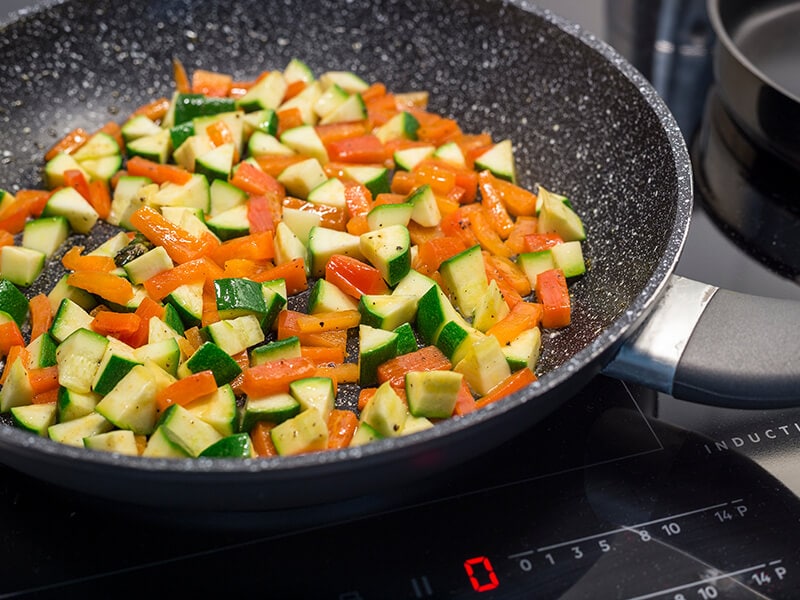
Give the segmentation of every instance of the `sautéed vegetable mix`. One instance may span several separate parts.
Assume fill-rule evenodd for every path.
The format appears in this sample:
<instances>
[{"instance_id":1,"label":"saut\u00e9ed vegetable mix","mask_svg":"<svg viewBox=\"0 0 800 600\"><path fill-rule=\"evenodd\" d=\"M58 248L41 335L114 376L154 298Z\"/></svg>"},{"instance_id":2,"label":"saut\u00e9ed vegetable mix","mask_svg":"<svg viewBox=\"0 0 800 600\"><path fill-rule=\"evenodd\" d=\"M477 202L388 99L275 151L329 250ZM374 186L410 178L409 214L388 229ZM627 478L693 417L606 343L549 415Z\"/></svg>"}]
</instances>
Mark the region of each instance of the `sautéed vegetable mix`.
<instances>
[{"instance_id":1,"label":"saut\u00e9ed vegetable mix","mask_svg":"<svg viewBox=\"0 0 800 600\"><path fill-rule=\"evenodd\" d=\"M345 447L417 432L481 408L534 382L543 329L564 328L571 322L568 280L584 273L584 227L568 199L544 188L529 191L517 185L512 140L493 140L490 133L463 132L456 121L428 111L426 92L394 93L351 72L329 71L317 76L299 59L242 83L223 73L195 70L191 75L175 60L175 93L138 108L123 124L112 122L95 131L73 129L45 155L43 190L0 191L0 410L20 427L59 442L98 450L153 457L247 457L287 455ZM64 267L48 294L24 293L48 264ZM113 233L95 249L76 245L74 234L89 234L102 219ZM340 400L345 387L357 390L358 405Z\"/></svg>"}]
</instances>

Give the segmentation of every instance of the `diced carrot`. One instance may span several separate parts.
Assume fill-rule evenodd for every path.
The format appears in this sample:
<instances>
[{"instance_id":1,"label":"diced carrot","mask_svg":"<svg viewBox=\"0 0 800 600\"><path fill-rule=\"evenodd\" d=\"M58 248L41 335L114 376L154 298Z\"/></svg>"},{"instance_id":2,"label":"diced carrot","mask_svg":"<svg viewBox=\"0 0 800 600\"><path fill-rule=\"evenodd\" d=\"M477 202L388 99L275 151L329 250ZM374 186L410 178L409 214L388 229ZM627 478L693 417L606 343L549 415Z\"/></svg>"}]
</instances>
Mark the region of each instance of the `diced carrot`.
<instances>
[{"instance_id":1,"label":"diced carrot","mask_svg":"<svg viewBox=\"0 0 800 600\"><path fill-rule=\"evenodd\" d=\"M167 114L171 103L169 99L165 97L161 97L136 109L133 113L133 116L138 116L142 115L154 121L161 121Z\"/></svg>"},{"instance_id":2,"label":"diced carrot","mask_svg":"<svg viewBox=\"0 0 800 600\"><path fill-rule=\"evenodd\" d=\"M210 258L215 261L218 265L223 266L227 260L238 258L243 259L248 259L256 261L261 260L269 260L275 257L273 235L271 231L265 231L260 233L253 233L248 235L230 239L217 246L210 254Z\"/></svg>"},{"instance_id":3,"label":"diced carrot","mask_svg":"<svg viewBox=\"0 0 800 600\"><path fill-rule=\"evenodd\" d=\"M47 390L36 394L31 398L31 404L55 404L58 400L59 395L60 391L57 386L56 388Z\"/></svg>"},{"instance_id":4,"label":"diced carrot","mask_svg":"<svg viewBox=\"0 0 800 600\"><path fill-rule=\"evenodd\" d=\"M370 226L366 216L362 215L358 215L348 220L346 226L346 231L352 235L359 236L370 231Z\"/></svg>"},{"instance_id":5,"label":"diced carrot","mask_svg":"<svg viewBox=\"0 0 800 600\"><path fill-rule=\"evenodd\" d=\"M453 139L457 143L465 157L468 169L474 169L474 158L487 149L492 145L492 137L486 132L478 134L463 134Z\"/></svg>"},{"instance_id":6,"label":"diced carrot","mask_svg":"<svg viewBox=\"0 0 800 600\"><path fill-rule=\"evenodd\" d=\"M433 162L424 161L417 166L412 172L414 177L415 188L426 184L430 185L435 194L445 195L451 191L456 185L456 177L453 171Z\"/></svg>"},{"instance_id":7,"label":"diced carrot","mask_svg":"<svg viewBox=\"0 0 800 600\"><path fill-rule=\"evenodd\" d=\"M65 268L72 271L90 271L103 272L107 273L114 270L116 267L114 259L108 256L96 255L82 255L83 246L73 246L66 252L62 258L62 263Z\"/></svg>"},{"instance_id":8,"label":"diced carrot","mask_svg":"<svg viewBox=\"0 0 800 600\"><path fill-rule=\"evenodd\" d=\"M302 258L298 258L265 270L257 280L261 282L284 278L288 294L296 294L305 290L308 288L308 282L305 270L305 262Z\"/></svg>"},{"instance_id":9,"label":"diced carrot","mask_svg":"<svg viewBox=\"0 0 800 600\"><path fill-rule=\"evenodd\" d=\"M514 226L514 223L506 209L501 195L493 184L494 176L487 170L480 173L479 178L479 184L482 196L482 203L491 224L496 233L504 240L508 238Z\"/></svg>"},{"instance_id":10,"label":"diced carrot","mask_svg":"<svg viewBox=\"0 0 800 600\"><path fill-rule=\"evenodd\" d=\"M542 304L543 311L542 316L542 326L546 328L560 328L568 326L571 321L571 302L565 276L561 269L552 269L538 274L535 286L536 299Z\"/></svg>"},{"instance_id":11,"label":"diced carrot","mask_svg":"<svg viewBox=\"0 0 800 600\"><path fill-rule=\"evenodd\" d=\"M296 96L304 90L308 86L307 82L300 80L295 80L288 84L285 91L283 99L284 102Z\"/></svg>"},{"instance_id":12,"label":"diced carrot","mask_svg":"<svg viewBox=\"0 0 800 600\"><path fill-rule=\"evenodd\" d=\"M0 378L0 385L4 384L9 374L11 368L17 360L21 360L23 365L27 365L29 362L29 353L23 344L11 346L5 353L2 348L0 346L0 354L6 353L5 354L6 358L4 369Z\"/></svg>"},{"instance_id":13,"label":"diced carrot","mask_svg":"<svg viewBox=\"0 0 800 600\"><path fill-rule=\"evenodd\" d=\"M482 408L490 404L508 396L522 389L537 380L536 376L527 366L512 374L493 388L488 393L478 400L476 404L477 408Z\"/></svg>"},{"instance_id":14,"label":"diced carrot","mask_svg":"<svg viewBox=\"0 0 800 600\"><path fill-rule=\"evenodd\" d=\"M101 310L96 313L91 324L91 329L96 332L102 335L110 335L119 339L124 339L134 334L138 331L141 324L141 320L140 316L133 313L120 313L108 310Z\"/></svg>"},{"instance_id":15,"label":"diced carrot","mask_svg":"<svg viewBox=\"0 0 800 600\"><path fill-rule=\"evenodd\" d=\"M28 370L28 379L34 394L37 394L59 388L58 366L51 366L49 367L32 368Z\"/></svg>"},{"instance_id":16,"label":"diced carrot","mask_svg":"<svg viewBox=\"0 0 800 600\"><path fill-rule=\"evenodd\" d=\"M325 273L325 279L338 287L345 293L358 300L364 294L383 294L388 292L388 288L380 273L376 268L350 256L340 255L333 255L326 264Z\"/></svg>"},{"instance_id":17,"label":"diced carrot","mask_svg":"<svg viewBox=\"0 0 800 600\"><path fill-rule=\"evenodd\" d=\"M41 293L32 297L29 302L30 317L31 323L31 342L42 334L48 331L51 325L53 318L52 309L48 298L45 294Z\"/></svg>"},{"instance_id":18,"label":"diced carrot","mask_svg":"<svg viewBox=\"0 0 800 600\"><path fill-rule=\"evenodd\" d=\"M407 196L405 195L393 193L379 193L375 198L373 203L373 207L388 204L400 204L406 201Z\"/></svg>"},{"instance_id":19,"label":"diced carrot","mask_svg":"<svg viewBox=\"0 0 800 600\"><path fill-rule=\"evenodd\" d=\"M131 335L125 336L121 336L120 340L135 348L140 347L148 341L149 329L149 324L152 317L156 317L163 319L165 311L164 307L149 297L145 297L133 313L140 318L139 329Z\"/></svg>"},{"instance_id":20,"label":"diced carrot","mask_svg":"<svg viewBox=\"0 0 800 600\"><path fill-rule=\"evenodd\" d=\"M0 229L0 247L14 245L15 241L14 240L14 235L8 231Z\"/></svg>"},{"instance_id":21,"label":"diced carrot","mask_svg":"<svg viewBox=\"0 0 800 600\"><path fill-rule=\"evenodd\" d=\"M418 139L430 142L435 145L439 146L461 134L461 131L457 123L451 119L440 117L434 119L428 119L427 122L423 119L417 132ZM412 114L419 119L423 111L412 111Z\"/></svg>"},{"instance_id":22,"label":"diced carrot","mask_svg":"<svg viewBox=\"0 0 800 600\"><path fill-rule=\"evenodd\" d=\"M284 132L295 127L298 127L304 124L302 113L299 108L294 107L277 111L278 125L278 137Z\"/></svg>"},{"instance_id":23,"label":"diced carrot","mask_svg":"<svg viewBox=\"0 0 800 600\"><path fill-rule=\"evenodd\" d=\"M108 185L105 181L98 179L94 179L89 182L89 202L98 214L101 219L107 219L110 213L111 205L111 197Z\"/></svg>"},{"instance_id":24,"label":"diced carrot","mask_svg":"<svg viewBox=\"0 0 800 600\"><path fill-rule=\"evenodd\" d=\"M197 69L192 73L191 88L193 93L197 93L212 97L218 97L223 98L228 96L233 83L233 78L229 75L201 69Z\"/></svg>"},{"instance_id":25,"label":"diced carrot","mask_svg":"<svg viewBox=\"0 0 800 600\"><path fill-rule=\"evenodd\" d=\"M184 337L190 344L192 348L192 351L187 353L190 357L194 352L194 351L202 345L205 341L199 327L195 326L189 328L184 331Z\"/></svg>"},{"instance_id":26,"label":"diced carrot","mask_svg":"<svg viewBox=\"0 0 800 600\"><path fill-rule=\"evenodd\" d=\"M369 101L365 101L369 121L373 127L379 126L384 124L395 115L400 112L397 106L394 95L390 93L383 93L385 94L372 96Z\"/></svg>"},{"instance_id":27,"label":"diced carrot","mask_svg":"<svg viewBox=\"0 0 800 600\"><path fill-rule=\"evenodd\" d=\"M278 452L273 443L271 437L270 432L277 424L266 421L258 421L253 427L250 432L250 436L253 447L256 453L259 457L271 457L278 456Z\"/></svg>"},{"instance_id":28,"label":"diced carrot","mask_svg":"<svg viewBox=\"0 0 800 600\"><path fill-rule=\"evenodd\" d=\"M367 134L367 123L364 119L360 121L352 121L320 125L315 126L315 130L326 148L333 143L344 139L357 137Z\"/></svg>"},{"instance_id":29,"label":"diced carrot","mask_svg":"<svg viewBox=\"0 0 800 600\"><path fill-rule=\"evenodd\" d=\"M343 349L339 347L335 348L329 348L314 346L301 346L301 355L312 360L316 364L336 364L343 363L345 359L345 353Z\"/></svg>"},{"instance_id":30,"label":"diced carrot","mask_svg":"<svg viewBox=\"0 0 800 600\"><path fill-rule=\"evenodd\" d=\"M355 433L358 423L358 419L354 413L348 410L334 409L329 416L327 424L328 428L328 449L335 449L348 447Z\"/></svg>"},{"instance_id":31,"label":"diced carrot","mask_svg":"<svg viewBox=\"0 0 800 600\"><path fill-rule=\"evenodd\" d=\"M398 356L380 365L377 370L378 380L382 383L389 381L393 388L405 387L405 373L416 371L450 370L452 365L445 355L435 346L427 346L416 351Z\"/></svg>"},{"instance_id":32,"label":"diced carrot","mask_svg":"<svg viewBox=\"0 0 800 600\"><path fill-rule=\"evenodd\" d=\"M530 281L524 271L514 262L506 257L484 253L484 261L487 266L487 276L491 272L490 279L501 278L515 289L517 293L524 297L531 293L531 288Z\"/></svg>"},{"instance_id":33,"label":"diced carrot","mask_svg":"<svg viewBox=\"0 0 800 600\"><path fill-rule=\"evenodd\" d=\"M351 217L364 216L371 210L373 201L371 192L363 185L359 184L352 184L345 187L345 200L348 213Z\"/></svg>"},{"instance_id":34,"label":"diced carrot","mask_svg":"<svg viewBox=\"0 0 800 600\"><path fill-rule=\"evenodd\" d=\"M551 248L564 242L560 235L554 232L535 232L524 235L523 244L523 252L539 252Z\"/></svg>"},{"instance_id":35,"label":"diced carrot","mask_svg":"<svg viewBox=\"0 0 800 600\"><path fill-rule=\"evenodd\" d=\"M165 411L171 404L178 404L185 406L202 397L211 394L217 390L217 385L212 370L205 370L187 376L176 381L159 391L156 395L156 400L157 406L160 411Z\"/></svg>"},{"instance_id":36,"label":"diced carrot","mask_svg":"<svg viewBox=\"0 0 800 600\"><path fill-rule=\"evenodd\" d=\"M481 209L472 211L469 218L470 223L470 227L482 247L490 252L494 255L507 257L511 256L511 252L505 245L503 241L493 227L486 208L481 207Z\"/></svg>"},{"instance_id":37,"label":"diced carrot","mask_svg":"<svg viewBox=\"0 0 800 600\"><path fill-rule=\"evenodd\" d=\"M175 165L161 164L144 158L140 156L134 156L129 159L126 166L128 174L132 176L145 176L155 183L160 184L169 182L182 185L191 180L192 174L187 170Z\"/></svg>"},{"instance_id":38,"label":"diced carrot","mask_svg":"<svg viewBox=\"0 0 800 600\"><path fill-rule=\"evenodd\" d=\"M438 270L441 263L446 260L465 250L466 246L461 238L452 236L443 236L424 243L419 246L417 257L420 269L426 275Z\"/></svg>"},{"instance_id":39,"label":"diced carrot","mask_svg":"<svg viewBox=\"0 0 800 600\"><path fill-rule=\"evenodd\" d=\"M25 341L21 332L20 328L15 321L11 320L4 323L0 324L0 356L7 356L12 347L25 344Z\"/></svg>"},{"instance_id":40,"label":"diced carrot","mask_svg":"<svg viewBox=\"0 0 800 600\"><path fill-rule=\"evenodd\" d=\"M369 134L356 137L351 137L332 142L328 144L327 149L330 160L351 163L369 164L372 163L382 164L387 158L387 151L383 144L375 135Z\"/></svg>"},{"instance_id":41,"label":"diced carrot","mask_svg":"<svg viewBox=\"0 0 800 600\"><path fill-rule=\"evenodd\" d=\"M418 185L416 179L415 174L411 172L401 171L396 171L393 176L391 183L391 192L407 195L410 194Z\"/></svg>"},{"instance_id":42,"label":"diced carrot","mask_svg":"<svg viewBox=\"0 0 800 600\"><path fill-rule=\"evenodd\" d=\"M290 156L278 155L263 155L255 158L263 171L274 177L278 177L287 167L307 159L310 157L303 155L298 154Z\"/></svg>"},{"instance_id":43,"label":"diced carrot","mask_svg":"<svg viewBox=\"0 0 800 600\"><path fill-rule=\"evenodd\" d=\"M407 227L412 245L416 245L418 246L436 238L443 237L440 227L436 226L426 227L418 224L413 220L409 222Z\"/></svg>"},{"instance_id":44,"label":"diced carrot","mask_svg":"<svg viewBox=\"0 0 800 600\"><path fill-rule=\"evenodd\" d=\"M175 225L162 216L158 211L148 206L141 206L130 216L130 223L149 240L157 245L163 246L170 258L177 263L181 264L208 255L218 246L219 242L210 235L200 238L192 235L184 229Z\"/></svg>"},{"instance_id":45,"label":"diced carrot","mask_svg":"<svg viewBox=\"0 0 800 600\"><path fill-rule=\"evenodd\" d=\"M260 195L265 195L269 193L279 193L283 191L282 185L273 177L269 174L249 163L243 162L239 166L229 182L249 194Z\"/></svg>"},{"instance_id":46,"label":"diced carrot","mask_svg":"<svg viewBox=\"0 0 800 600\"><path fill-rule=\"evenodd\" d=\"M314 376L319 377L328 377L339 383L358 383L359 373L358 364L346 362L332 365L326 364L317 366Z\"/></svg>"},{"instance_id":47,"label":"diced carrot","mask_svg":"<svg viewBox=\"0 0 800 600\"><path fill-rule=\"evenodd\" d=\"M128 280L114 274L92 271L76 271L68 275L67 280L68 285L79 288L99 296L104 299L117 304L124 305L133 298L134 294L133 288L131 284Z\"/></svg>"},{"instance_id":48,"label":"diced carrot","mask_svg":"<svg viewBox=\"0 0 800 600\"><path fill-rule=\"evenodd\" d=\"M246 349L231 356L239 366L241 370L240 374L235 377L229 384L236 395L240 395L242 392L241 388L243 381L243 371L250 366L250 357Z\"/></svg>"},{"instance_id":49,"label":"diced carrot","mask_svg":"<svg viewBox=\"0 0 800 600\"><path fill-rule=\"evenodd\" d=\"M172 269L162 272L146 280L143 284L150 297L156 300L160 300L179 287L184 284L209 281L222 276L224 271L213 261L206 256L195 260L180 264Z\"/></svg>"},{"instance_id":50,"label":"diced carrot","mask_svg":"<svg viewBox=\"0 0 800 600\"><path fill-rule=\"evenodd\" d=\"M500 342L501 346L507 345L520 334L524 331L530 329L539 325L542 317L542 309L541 304L525 302L521 302L513 306L508 314L494 325L488 329L486 333L495 337Z\"/></svg>"},{"instance_id":51,"label":"diced carrot","mask_svg":"<svg viewBox=\"0 0 800 600\"><path fill-rule=\"evenodd\" d=\"M480 174L480 177L499 195L503 203L510 214L516 217L521 216L534 216L536 213L537 196L531 192L511 182L498 178L487 171Z\"/></svg>"},{"instance_id":52,"label":"diced carrot","mask_svg":"<svg viewBox=\"0 0 800 600\"><path fill-rule=\"evenodd\" d=\"M6 231L12 234L18 233L22 231L27 220L31 216L35 217L40 215L50 195L50 192L38 190L22 190L16 194L15 200L9 204L0 211L0 230Z\"/></svg>"},{"instance_id":53,"label":"diced carrot","mask_svg":"<svg viewBox=\"0 0 800 600\"><path fill-rule=\"evenodd\" d=\"M457 397L453 414L458 416L467 414L476 410L477 406L466 379L462 379L462 384Z\"/></svg>"},{"instance_id":54,"label":"diced carrot","mask_svg":"<svg viewBox=\"0 0 800 600\"><path fill-rule=\"evenodd\" d=\"M242 259L235 258L224 261L223 278L242 278L251 279L254 281L261 281L267 272L275 266L271 261L265 260L258 261L254 260L241 258Z\"/></svg>"},{"instance_id":55,"label":"diced carrot","mask_svg":"<svg viewBox=\"0 0 800 600\"><path fill-rule=\"evenodd\" d=\"M443 217L440 226L442 231L445 236L459 237L467 248L480 244L472 229L471 224L470 211L468 209L470 205L466 205L461 207L449 214Z\"/></svg>"},{"instance_id":56,"label":"diced carrot","mask_svg":"<svg viewBox=\"0 0 800 600\"><path fill-rule=\"evenodd\" d=\"M191 93L191 84L188 75L184 66L179 59L174 57L172 61L173 65L173 76L177 92L182 93Z\"/></svg>"},{"instance_id":57,"label":"diced carrot","mask_svg":"<svg viewBox=\"0 0 800 600\"><path fill-rule=\"evenodd\" d=\"M269 231L274 231L275 225L271 203L268 197L264 195L251 195L248 201L247 208L247 216L251 233L257 233Z\"/></svg>"},{"instance_id":58,"label":"diced carrot","mask_svg":"<svg viewBox=\"0 0 800 600\"><path fill-rule=\"evenodd\" d=\"M376 393L378 388L374 387L370 387L368 388L363 388L359 391L358 402L357 406L358 406L359 411L362 411L366 406L369 401Z\"/></svg>"},{"instance_id":59,"label":"diced carrot","mask_svg":"<svg viewBox=\"0 0 800 600\"><path fill-rule=\"evenodd\" d=\"M300 333L318 333L329 331L345 330L358 327L362 316L358 310L340 310L338 311L327 312L312 314L304 314L298 317L297 322L297 326Z\"/></svg>"},{"instance_id":60,"label":"diced carrot","mask_svg":"<svg viewBox=\"0 0 800 600\"><path fill-rule=\"evenodd\" d=\"M68 133L48 150L45 155L45 160L50 161L57 155L61 153L71 154L81 147L90 137L89 133L82 128L78 127Z\"/></svg>"},{"instance_id":61,"label":"diced carrot","mask_svg":"<svg viewBox=\"0 0 800 600\"><path fill-rule=\"evenodd\" d=\"M378 82L372 84L365 90L361 93L362 99L365 103L369 103L387 94L387 90L385 84Z\"/></svg>"},{"instance_id":62,"label":"diced carrot","mask_svg":"<svg viewBox=\"0 0 800 600\"><path fill-rule=\"evenodd\" d=\"M290 383L296 380L311 376L315 373L316 367L313 361L304 357L275 360L244 369L241 390L249 396L258 397L279 393L288 393Z\"/></svg>"},{"instance_id":63,"label":"diced carrot","mask_svg":"<svg viewBox=\"0 0 800 600\"><path fill-rule=\"evenodd\" d=\"M525 236L538 232L537 231L538 218L531 216L519 216L514 222L514 226L505 242L508 249L515 255L525 252Z\"/></svg>"},{"instance_id":64,"label":"diced carrot","mask_svg":"<svg viewBox=\"0 0 800 600\"><path fill-rule=\"evenodd\" d=\"M218 120L206 127L206 132L212 144L217 147L227 144L235 144L235 140L231 129L225 121ZM238 163L240 159L238 147L234 145L233 163Z\"/></svg>"},{"instance_id":65,"label":"diced carrot","mask_svg":"<svg viewBox=\"0 0 800 600\"><path fill-rule=\"evenodd\" d=\"M75 189L84 199L89 200L89 186L83 171L76 169L69 169L64 171L63 175L64 181L67 186Z\"/></svg>"}]
</instances>

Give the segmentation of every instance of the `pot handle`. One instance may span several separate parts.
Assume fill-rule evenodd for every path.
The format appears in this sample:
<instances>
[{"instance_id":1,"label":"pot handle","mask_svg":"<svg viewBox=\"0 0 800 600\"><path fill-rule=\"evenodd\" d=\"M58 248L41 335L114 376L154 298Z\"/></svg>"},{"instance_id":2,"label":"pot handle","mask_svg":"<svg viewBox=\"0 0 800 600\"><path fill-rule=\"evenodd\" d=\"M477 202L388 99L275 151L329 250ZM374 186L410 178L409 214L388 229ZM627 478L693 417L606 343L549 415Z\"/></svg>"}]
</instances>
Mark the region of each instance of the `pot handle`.
<instances>
[{"instance_id":1,"label":"pot handle","mask_svg":"<svg viewBox=\"0 0 800 600\"><path fill-rule=\"evenodd\" d=\"M605 374L644 385L685 400L730 408L762 409L800 406L800 302L760 297L724 290L673 274L663 295L646 321L620 349L604 370Z\"/></svg>"}]
</instances>

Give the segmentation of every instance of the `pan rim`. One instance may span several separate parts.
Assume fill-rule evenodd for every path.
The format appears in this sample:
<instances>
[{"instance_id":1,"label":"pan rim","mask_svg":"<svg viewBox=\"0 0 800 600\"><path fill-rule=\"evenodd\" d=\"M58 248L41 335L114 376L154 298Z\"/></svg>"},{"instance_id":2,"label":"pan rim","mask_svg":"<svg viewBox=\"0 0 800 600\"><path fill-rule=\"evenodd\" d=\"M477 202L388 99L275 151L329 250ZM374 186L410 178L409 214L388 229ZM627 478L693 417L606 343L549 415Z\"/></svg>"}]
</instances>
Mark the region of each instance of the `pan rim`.
<instances>
[{"instance_id":1,"label":"pan rim","mask_svg":"<svg viewBox=\"0 0 800 600\"><path fill-rule=\"evenodd\" d=\"M498 0L500 4L514 7L537 16L573 37L597 53L637 89L661 125L672 150L672 158L677 177L675 216L666 246L649 280L623 313L608 326L589 344L560 366L529 387L479 411L440 423L432 429L404 437L384 440L364 446L311 454L264 459L159 459L116 455L63 445L10 426L0 426L0 446L10 446L15 451L33 452L50 460L61 462L73 469L90 470L108 466L126 472L154 473L172 477L184 475L193 478L211 477L216 478L285 474L289 480L307 477L305 473L324 467L326 471L347 468L356 460L372 466L392 460L408 451L423 450L455 434L463 434L496 415L512 411L531 401L549 394L588 365L596 365L593 375L600 371L602 359L608 360L625 337L644 321L666 286L678 260L687 235L693 202L691 165L685 142L678 126L666 105L642 74L607 43L578 25L525 0ZM34 7L13 13L11 19L0 23L1 29L49 7L68 4L70 0L45 0Z\"/></svg>"}]
</instances>

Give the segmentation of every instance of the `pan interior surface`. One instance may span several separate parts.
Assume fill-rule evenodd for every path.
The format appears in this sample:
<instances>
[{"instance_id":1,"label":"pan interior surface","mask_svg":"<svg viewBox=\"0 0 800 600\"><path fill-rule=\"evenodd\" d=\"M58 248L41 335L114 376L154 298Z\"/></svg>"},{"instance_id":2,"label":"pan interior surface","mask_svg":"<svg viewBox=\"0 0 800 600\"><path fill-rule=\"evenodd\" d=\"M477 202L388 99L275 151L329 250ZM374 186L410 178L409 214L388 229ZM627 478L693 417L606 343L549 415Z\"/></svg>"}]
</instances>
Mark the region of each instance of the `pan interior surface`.
<instances>
[{"instance_id":1,"label":"pan interior surface","mask_svg":"<svg viewBox=\"0 0 800 600\"><path fill-rule=\"evenodd\" d=\"M268 69L283 68L292 57L302 58L317 75L327 70L353 70L368 81L383 81L391 91L429 90L432 110L457 119L465 132L490 131L494 139L513 139L520 183L531 189L537 184L569 197L586 225L588 273L572 285L574 321L567 331L545 335L539 391L548 391L570 376L600 371L597 362L643 316L674 267L687 229L691 205L691 173L677 126L645 80L607 46L552 15L500 2L387 1L309 2L290 0L266 4L252 0L230 3L213 0L124 3L103 0L55 4L7 24L0 31L0 82L4 91L0 112L0 186L10 190L41 185L42 153L73 127L97 128L110 119L120 122L140 104L172 93L171 59L176 56L190 69L220 70L245 81ZM492 419L477 413L407 439L364 449L360 456L434 444L446 447L440 438ZM271 473L282 466L309 465L317 459L302 457L239 467L209 462L162 464L144 471ZM33 451L50 443L0 426L0 442ZM318 459L319 464L354 461L354 454ZM468 442L450 450L463 459L469 455ZM508 400L512 406L528 403L530 392ZM97 465L113 461L93 456ZM138 468L137 460L121 464Z\"/></svg>"}]
</instances>

